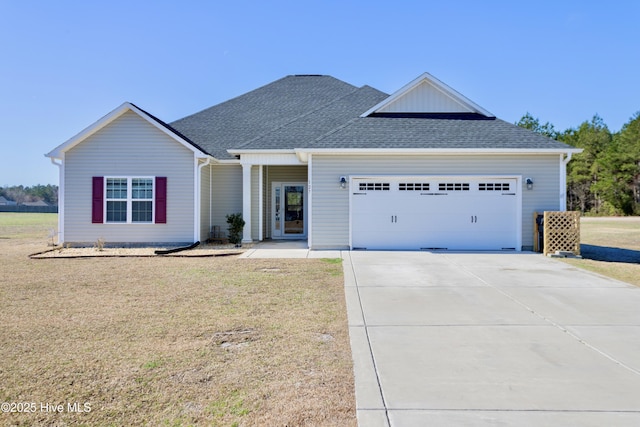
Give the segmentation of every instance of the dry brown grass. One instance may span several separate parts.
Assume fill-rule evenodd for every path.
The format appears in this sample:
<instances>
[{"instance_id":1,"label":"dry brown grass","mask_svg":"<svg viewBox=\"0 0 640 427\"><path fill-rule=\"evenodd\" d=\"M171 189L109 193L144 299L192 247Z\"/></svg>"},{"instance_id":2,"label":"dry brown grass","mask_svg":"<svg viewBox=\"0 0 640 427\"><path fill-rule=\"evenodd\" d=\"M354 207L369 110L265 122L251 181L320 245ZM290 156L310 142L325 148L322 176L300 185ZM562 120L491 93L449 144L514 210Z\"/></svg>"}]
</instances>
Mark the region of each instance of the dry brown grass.
<instances>
[{"instance_id":1,"label":"dry brown grass","mask_svg":"<svg viewBox=\"0 0 640 427\"><path fill-rule=\"evenodd\" d=\"M53 216L25 224L0 214L0 345L0 402L36 402L36 413L1 413L1 425L152 425L156 426L231 425L355 425L355 401L341 264L322 260L255 260L235 258L164 258L28 259L27 254L44 249ZM90 404L89 413L69 413L67 403ZM64 404L63 413L42 412L40 404Z\"/></svg>"},{"instance_id":2,"label":"dry brown grass","mask_svg":"<svg viewBox=\"0 0 640 427\"><path fill-rule=\"evenodd\" d=\"M634 251L640 251L640 217L600 218L588 218L581 219L581 244L595 246L590 250L595 253L601 248L616 248ZM567 263L629 283L640 286L640 263L627 260L627 262L615 262L616 256L612 256L610 261L604 261L589 259L587 251L583 250L586 259L564 259Z\"/></svg>"}]
</instances>

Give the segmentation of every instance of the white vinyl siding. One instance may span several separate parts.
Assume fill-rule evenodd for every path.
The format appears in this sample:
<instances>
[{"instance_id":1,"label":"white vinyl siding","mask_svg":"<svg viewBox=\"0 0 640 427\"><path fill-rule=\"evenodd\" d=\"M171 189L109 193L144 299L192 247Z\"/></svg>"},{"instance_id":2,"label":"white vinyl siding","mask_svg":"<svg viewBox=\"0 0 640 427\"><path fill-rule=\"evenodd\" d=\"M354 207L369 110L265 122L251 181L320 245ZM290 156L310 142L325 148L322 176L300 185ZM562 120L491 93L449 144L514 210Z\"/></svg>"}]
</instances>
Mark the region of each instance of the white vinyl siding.
<instances>
[{"instance_id":1,"label":"white vinyl siding","mask_svg":"<svg viewBox=\"0 0 640 427\"><path fill-rule=\"evenodd\" d=\"M228 237L228 225L226 221L226 215L237 213L242 213L242 167L239 165L225 165L215 164L211 167L212 179L212 195L211 226L219 226L221 232Z\"/></svg>"},{"instance_id":2,"label":"white vinyl siding","mask_svg":"<svg viewBox=\"0 0 640 427\"><path fill-rule=\"evenodd\" d=\"M91 244L102 237L108 244L127 243L193 243L194 225L194 153L183 146L133 112L128 112L65 153L65 225L65 242ZM93 176L118 177L167 176L167 224L93 224L91 207L92 193L92 180Z\"/></svg>"},{"instance_id":3,"label":"white vinyl siding","mask_svg":"<svg viewBox=\"0 0 640 427\"><path fill-rule=\"evenodd\" d=\"M200 198L201 202L200 207L200 241L204 242L208 239L212 224L211 211L211 183L212 165L202 167L200 179L201 179Z\"/></svg>"},{"instance_id":4,"label":"white vinyl siding","mask_svg":"<svg viewBox=\"0 0 640 427\"><path fill-rule=\"evenodd\" d=\"M469 155L361 156L334 156L313 154L312 219L311 229L314 249L332 248L349 248L349 188L341 189L338 181L340 176L393 175L521 175L524 179L530 176L535 182L533 190L527 190L525 185L520 189L522 193L522 246L526 249L533 246L533 211L558 210L560 196L558 158L557 154L547 155Z\"/></svg>"}]
</instances>

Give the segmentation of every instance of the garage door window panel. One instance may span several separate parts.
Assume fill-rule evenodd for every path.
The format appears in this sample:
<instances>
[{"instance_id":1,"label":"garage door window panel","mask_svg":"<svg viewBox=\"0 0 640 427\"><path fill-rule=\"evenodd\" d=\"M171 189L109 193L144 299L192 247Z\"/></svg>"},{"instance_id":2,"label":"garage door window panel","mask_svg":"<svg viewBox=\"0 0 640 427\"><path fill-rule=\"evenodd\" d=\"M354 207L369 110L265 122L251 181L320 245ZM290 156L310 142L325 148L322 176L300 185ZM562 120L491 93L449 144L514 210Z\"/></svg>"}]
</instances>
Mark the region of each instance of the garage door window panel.
<instances>
[{"instance_id":1,"label":"garage door window panel","mask_svg":"<svg viewBox=\"0 0 640 427\"><path fill-rule=\"evenodd\" d=\"M430 187L430 183L413 183L401 182L398 186L398 190L403 191L429 191Z\"/></svg>"},{"instance_id":2,"label":"garage door window panel","mask_svg":"<svg viewBox=\"0 0 640 427\"><path fill-rule=\"evenodd\" d=\"M488 182L490 183L479 183L478 186L478 190L481 191L510 191L510 185L508 182L500 183L494 183Z\"/></svg>"},{"instance_id":3,"label":"garage door window panel","mask_svg":"<svg viewBox=\"0 0 640 427\"><path fill-rule=\"evenodd\" d=\"M439 183L439 191L469 191L470 189L470 184L468 183Z\"/></svg>"},{"instance_id":4,"label":"garage door window panel","mask_svg":"<svg viewBox=\"0 0 640 427\"><path fill-rule=\"evenodd\" d=\"M360 183L359 186L359 190L362 191L389 191L390 189L390 183L386 182L385 183L381 183L377 182L378 183Z\"/></svg>"}]
</instances>

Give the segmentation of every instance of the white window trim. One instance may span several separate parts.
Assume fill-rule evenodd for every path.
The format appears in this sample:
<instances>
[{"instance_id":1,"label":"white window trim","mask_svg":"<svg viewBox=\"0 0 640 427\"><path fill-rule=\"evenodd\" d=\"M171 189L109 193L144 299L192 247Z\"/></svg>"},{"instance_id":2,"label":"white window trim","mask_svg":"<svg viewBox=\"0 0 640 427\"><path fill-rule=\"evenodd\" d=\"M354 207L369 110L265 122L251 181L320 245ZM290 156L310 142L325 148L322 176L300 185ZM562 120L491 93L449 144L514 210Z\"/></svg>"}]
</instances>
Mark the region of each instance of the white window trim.
<instances>
[{"instance_id":1,"label":"white window trim","mask_svg":"<svg viewBox=\"0 0 640 427\"><path fill-rule=\"evenodd\" d=\"M113 176L104 176L103 189L103 223L111 225L120 225L127 224L142 225L155 224L156 202L156 176ZM132 203L134 200L132 196L133 189L132 184L132 179L148 179L152 181L152 199L135 199L135 201L152 201L152 216L151 221L142 222L138 221L134 222L132 219ZM126 201L127 205L127 217L126 222L121 222L107 221L107 205L109 201ZM127 199L107 199L107 181L110 179L127 179Z\"/></svg>"}]
</instances>

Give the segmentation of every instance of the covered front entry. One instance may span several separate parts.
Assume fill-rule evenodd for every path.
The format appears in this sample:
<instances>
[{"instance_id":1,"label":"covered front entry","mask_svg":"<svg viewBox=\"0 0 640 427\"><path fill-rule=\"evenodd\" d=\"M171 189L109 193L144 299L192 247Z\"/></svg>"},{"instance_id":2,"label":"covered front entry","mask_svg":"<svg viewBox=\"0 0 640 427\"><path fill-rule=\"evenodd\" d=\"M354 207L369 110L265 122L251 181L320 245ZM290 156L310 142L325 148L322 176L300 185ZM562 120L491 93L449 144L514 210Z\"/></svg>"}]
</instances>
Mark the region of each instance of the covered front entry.
<instances>
[{"instance_id":1,"label":"covered front entry","mask_svg":"<svg viewBox=\"0 0 640 427\"><path fill-rule=\"evenodd\" d=\"M372 177L352 178L350 186L351 232L351 247L355 249L464 250L521 250L521 203L519 177L485 176L380 176Z\"/></svg>"},{"instance_id":2,"label":"covered front entry","mask_svg":"<svg viewBox=\"0 0 640 427\"><path fill-rule=\"evenodd\" d=\"M302 182L272 182L272 191L271 234L273 239L306 239L307 235L306 194L306 183Z\"/></svg>"}]
</instances>

